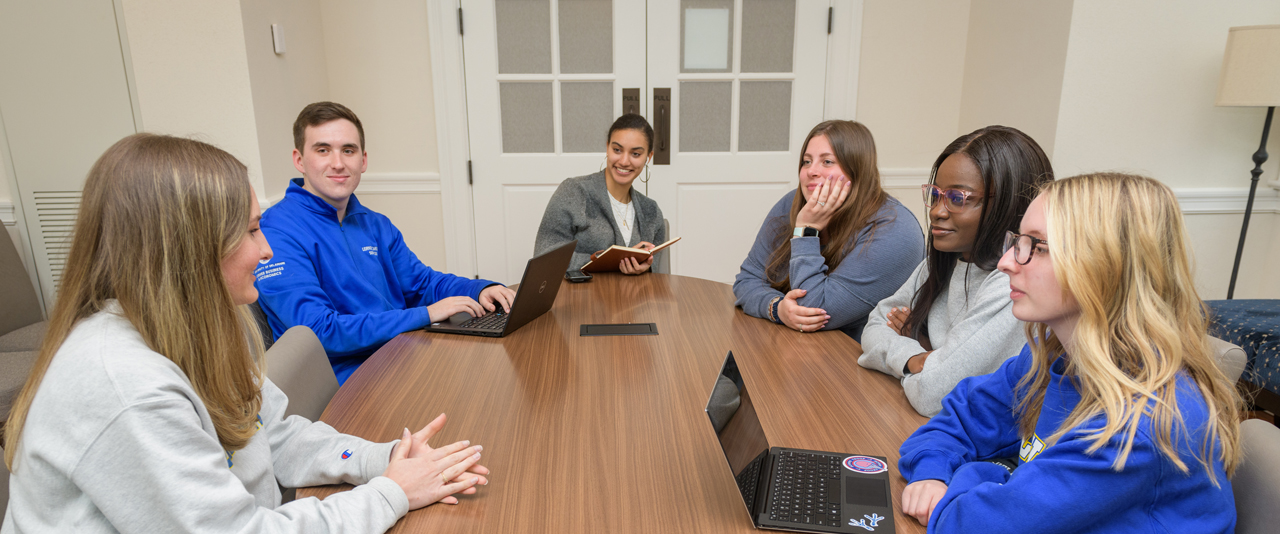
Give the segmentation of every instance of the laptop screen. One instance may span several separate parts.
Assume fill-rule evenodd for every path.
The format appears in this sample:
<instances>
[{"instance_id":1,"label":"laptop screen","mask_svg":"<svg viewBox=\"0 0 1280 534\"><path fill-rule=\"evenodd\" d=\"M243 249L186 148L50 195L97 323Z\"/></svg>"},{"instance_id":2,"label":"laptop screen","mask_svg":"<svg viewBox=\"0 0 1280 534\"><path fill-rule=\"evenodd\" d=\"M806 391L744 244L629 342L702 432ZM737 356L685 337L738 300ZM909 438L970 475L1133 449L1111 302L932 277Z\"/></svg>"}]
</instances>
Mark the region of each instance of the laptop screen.
<instances>
[{"instance_id":1,"label":"laptop screen","mask_svg":"<svg viewBox=\"0 0 1280 534\"><path fill-rule=\"evenodd\" d=\"M706 409L717 434L719 443L738 484L748 511L754 510L755 493L759 470L770 448L765 436L764 431L732 354L730 351L724 362Z\"/></svg>"}]
</instances>

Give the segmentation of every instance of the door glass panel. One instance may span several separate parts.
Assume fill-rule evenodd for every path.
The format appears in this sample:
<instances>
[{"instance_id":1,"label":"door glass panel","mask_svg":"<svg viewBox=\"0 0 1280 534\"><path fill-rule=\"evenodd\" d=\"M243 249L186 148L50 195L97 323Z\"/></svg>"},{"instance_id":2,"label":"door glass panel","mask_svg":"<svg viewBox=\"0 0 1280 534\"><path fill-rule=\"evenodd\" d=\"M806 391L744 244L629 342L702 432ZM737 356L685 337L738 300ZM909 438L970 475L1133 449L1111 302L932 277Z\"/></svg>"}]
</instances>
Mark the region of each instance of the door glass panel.
<instances>
[{"instance_id":1,"label":"door glass panel","mask_svg":"<svg viewBox=\"0 0 1280 534\"><path fill-rule=\"evenodd\" d=\"M730 72L732 65L732 48L733 0L681 0L681 72Z\"/></svg>"},{"instance_id":2,"label":"door glass panel","mask_svg":"<svg viewBox=\"0 0 1280 534\"><path fill-rule=\"evenodd\" d=\"M678 98L679 128L679 152L727 152L730 148L730 133L732 82L681 82Z\"/></svg>"},{"instance_id":3,"label":"door glass panel","mask_svg":"<svg viewBox=\"0 0 1280 534\"><path fill-rule=\"evenodd\" d=\"M560 73L611 73L613 69L612 59L613 45L612 23L613 19L612 0L560 0L558 4Z\"/></svg>"},{"instance_id":4,"label":"door glass panel","mask_svg":"<svg viewBox=\"0 0 1280 534\"><path fill-rule=\"evenodd\" d=\"M525 74L534 73L547 74L551 73L551 39L550 20L551 14L549 0L496 0L495 7L498 53L498 74Z\"/></svg>"},{"instance_id":5,"label":"door glass panel","mask_svg":"<svg viewBox=\"0 0 1280 534\"><path fill-rule=\"evenodd\" d=\"M605 135L612 123L613 105L613 82L561 82L561 118L563 137L563 152L588 152L595 153L602 152L606 144Z\"/></svg>"},{"instance_id":6,"label":"door glass panel","mask_svg":"<svg viewBox=\"0 0 1280 534\"><path fill-rule=\"evenodd\" d=\"M795 0L743 0L742 17L741 72L764 73L783 73L792 71L795 24Z\"/></svg>"},{"instance_id":7,"label":"door glass panel","mask_svg":"<svg viewBox=\"0 0 1280 534\"><path fill-rule=\"evenodd\" d=\"M547 82L499 82L503 153L550 153L554 151L552 82Z\"/></svg>"},{"instance_id":8,"label":"door glass panel","mask_svg":"<svg viewBox=\"0 0 1280 534\"><path fill-rule=\"evenodd\" d=\"M740 86L739 130L738 151L789 151L791 97L792 81L742 81Z\"/></svg>"}]
</instances>

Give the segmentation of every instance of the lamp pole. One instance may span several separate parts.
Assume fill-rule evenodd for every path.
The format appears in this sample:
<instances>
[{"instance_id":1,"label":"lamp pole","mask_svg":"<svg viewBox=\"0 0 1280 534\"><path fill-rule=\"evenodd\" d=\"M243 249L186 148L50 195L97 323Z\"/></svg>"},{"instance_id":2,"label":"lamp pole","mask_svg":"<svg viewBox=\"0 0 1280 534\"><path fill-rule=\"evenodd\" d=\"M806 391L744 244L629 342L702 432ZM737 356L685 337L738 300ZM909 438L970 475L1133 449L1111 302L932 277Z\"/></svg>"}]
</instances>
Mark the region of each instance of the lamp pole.
<instances>
[{"instance_id":1,"label":"lamp pole","mask_svg":"<svg viewBox=\"0 0 1280 534\"><path fill-rule=\"evenodd\" d=\"M1268 158L1266 148L1269 132L1271 128L1275 107L1271 105L1268 109L1259 149L1252 156L1255 166L1251 172L1252 178L1242 227L1227 295L1228 300L1233 299L1233 295L1246 238L1247 231L1249 224L1257 186L1262 170L1262 166Z\"/></svg>"}]
</instances>

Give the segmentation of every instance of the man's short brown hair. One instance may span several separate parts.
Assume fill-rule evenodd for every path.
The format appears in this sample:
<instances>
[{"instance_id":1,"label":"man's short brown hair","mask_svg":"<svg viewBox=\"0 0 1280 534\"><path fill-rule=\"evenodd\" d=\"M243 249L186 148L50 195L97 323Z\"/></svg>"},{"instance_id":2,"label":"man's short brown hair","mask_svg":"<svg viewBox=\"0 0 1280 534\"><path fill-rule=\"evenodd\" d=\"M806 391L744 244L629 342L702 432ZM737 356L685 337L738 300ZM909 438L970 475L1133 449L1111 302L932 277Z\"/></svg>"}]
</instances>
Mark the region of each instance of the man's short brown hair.
<instances>
[{"instance_id":1,"label":"man's short brown hair","mask_svg":"<svg viewBox=\"0 0 1280 534\"><path fill-rule=\"evenodd\" d=\"M322 125L334 120L343 119L347 120L354 124L359 134L360 150L365 152L365 137L362 125L359 118L349 108L334 102L325 101L308 104L299 114L293 125L293 132L295 147L300 152L304 150L305 136L305 128Z\"/></svg>"}]
</instances>

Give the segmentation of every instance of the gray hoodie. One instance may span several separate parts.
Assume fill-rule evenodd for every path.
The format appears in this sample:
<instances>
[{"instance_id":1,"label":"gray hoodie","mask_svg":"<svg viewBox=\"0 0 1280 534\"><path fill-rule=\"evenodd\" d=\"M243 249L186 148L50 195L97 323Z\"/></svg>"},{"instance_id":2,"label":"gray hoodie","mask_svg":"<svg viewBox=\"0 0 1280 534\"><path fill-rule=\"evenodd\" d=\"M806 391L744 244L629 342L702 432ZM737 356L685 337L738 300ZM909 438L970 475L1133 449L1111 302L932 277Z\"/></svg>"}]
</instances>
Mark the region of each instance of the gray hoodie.
<instances>
[{"instance_id":1,"label":"gray hoodie","mask_svg":"<svg viewBox=\"0 0 1280 534\"><path fill-rule=\"evenodd\" d=\"M927 319L927 334L934 351L926 360L921 373L903 375L903 368L911 357L926 351L917 340L899 335L888 326L886 318L891 307L913 307L916 292L928 275L925 259L897 292L879 303L869 317L862 339L863 352L858 361L859 365L900 378L908 400L919 414L931 417L941 411L941 401L963 378L992 373L1007 359L1017 355L1026 342L1023 326L1012 314L1008 276L998 271L986 271L966 262L958 261L945 290L934 302Z\"/></svg>"},{"instance_id":2,"label":"gray hoodie","mask_svg":"<svg viewBox=\"0 0 1280 534\"><path fill-rule=\"evenodd\" d=\"M385 471L394 442L378 444L339 433L325 424L294 416L284 418L288 398L270 381L264 382L258 432L243 449L230 453L219 444L209 413L183 372L167 358L150 350L114 301L107 309L77 323L54 357L31 406L16 455L8 509L0 533L47 532L384 532L409 510L406 496L395 482L379 475ZM364 485L321 501L311 497L282 505L277 481L286 488L344 482Z\"/></svg>"}]
</instances>

